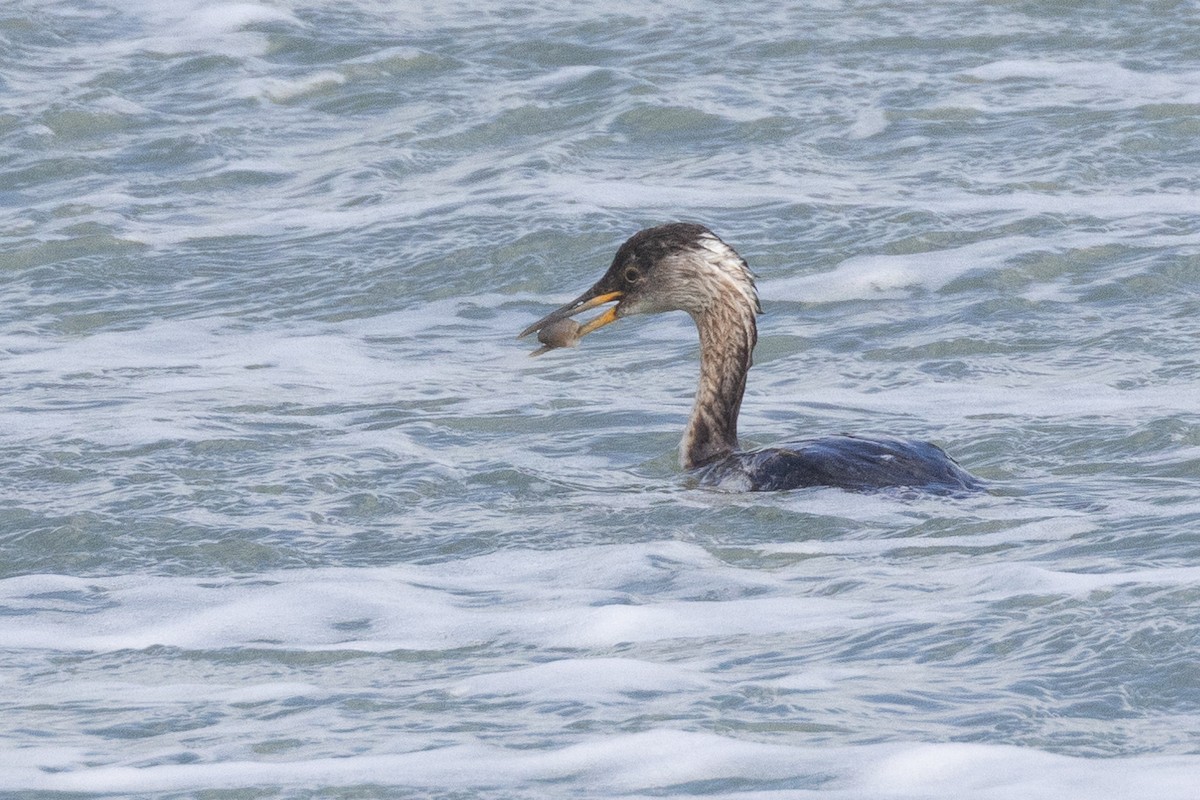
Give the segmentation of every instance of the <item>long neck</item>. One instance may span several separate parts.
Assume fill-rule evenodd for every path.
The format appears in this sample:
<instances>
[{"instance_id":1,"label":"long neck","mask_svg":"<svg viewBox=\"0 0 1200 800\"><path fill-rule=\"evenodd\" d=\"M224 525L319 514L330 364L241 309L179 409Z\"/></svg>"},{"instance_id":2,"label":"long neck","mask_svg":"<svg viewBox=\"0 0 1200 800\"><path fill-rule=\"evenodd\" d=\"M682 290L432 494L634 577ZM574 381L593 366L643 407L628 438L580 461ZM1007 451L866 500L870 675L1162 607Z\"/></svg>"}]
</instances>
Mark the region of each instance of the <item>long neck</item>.
<instances>
[{"instance_id":1,"label":"long neck","mask_svg":"<svg viewBox=\"0 0 1200 800\"><path fill-rule=\"evenodd\" d=\"M757 337L755 317L756 308L739 292L719 294L704 311L692 314L698 328L700 341L700 376L693 410L680 447L680 461L683 468L691 470L737 450L737 420Z\"/></svg>"}]
</instances>

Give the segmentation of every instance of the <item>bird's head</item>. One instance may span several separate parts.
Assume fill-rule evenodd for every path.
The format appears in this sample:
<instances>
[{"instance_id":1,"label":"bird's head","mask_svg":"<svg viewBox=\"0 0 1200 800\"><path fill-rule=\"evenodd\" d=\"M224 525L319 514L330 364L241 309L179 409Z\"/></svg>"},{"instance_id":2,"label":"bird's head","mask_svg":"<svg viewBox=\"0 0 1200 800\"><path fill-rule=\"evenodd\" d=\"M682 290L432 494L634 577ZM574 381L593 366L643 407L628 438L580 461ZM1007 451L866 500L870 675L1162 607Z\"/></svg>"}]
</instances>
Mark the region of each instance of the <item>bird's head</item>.
<instances>
[{"instance_id":1,"label":"bird's head","mask_svg":"<svg viewBox=\"0 0 1200 800\"><path fill-rule=\"evenodd\" d=\"M640 231L627 240L618 250L609 269L597 283L577 298L525 329L519 336L526 336L559 321L610 302L617 303L599 316L583 324L576 333L576 340L625 316L683 310L695 317L703 316L719 298L730 298L757 313L760 309L753 277L744 260L730 247L703 225L691 223L669 223Z\"/></svg>"}]
</instances>

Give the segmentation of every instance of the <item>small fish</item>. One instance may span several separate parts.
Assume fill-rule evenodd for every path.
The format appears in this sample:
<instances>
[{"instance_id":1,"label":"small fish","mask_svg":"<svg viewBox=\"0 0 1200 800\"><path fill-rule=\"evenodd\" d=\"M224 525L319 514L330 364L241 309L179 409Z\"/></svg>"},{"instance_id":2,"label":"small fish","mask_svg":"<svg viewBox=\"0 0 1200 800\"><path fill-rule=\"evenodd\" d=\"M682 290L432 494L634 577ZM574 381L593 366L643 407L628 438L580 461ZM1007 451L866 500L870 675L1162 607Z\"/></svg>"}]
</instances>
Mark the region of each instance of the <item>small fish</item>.
<instances>
[{"instance_id":1,"label":"small fish","mask_svg":"<svg viewBox=\"0 0 1200 800\"><path fill-rule=\"evenodd\" d=\"M578 346L582 326L574 320L569 318L564 318L551 323L542 328L538 332L538 340L543 346L529 355L538 356L553 349Z\"/></svg>"}]
</instances>

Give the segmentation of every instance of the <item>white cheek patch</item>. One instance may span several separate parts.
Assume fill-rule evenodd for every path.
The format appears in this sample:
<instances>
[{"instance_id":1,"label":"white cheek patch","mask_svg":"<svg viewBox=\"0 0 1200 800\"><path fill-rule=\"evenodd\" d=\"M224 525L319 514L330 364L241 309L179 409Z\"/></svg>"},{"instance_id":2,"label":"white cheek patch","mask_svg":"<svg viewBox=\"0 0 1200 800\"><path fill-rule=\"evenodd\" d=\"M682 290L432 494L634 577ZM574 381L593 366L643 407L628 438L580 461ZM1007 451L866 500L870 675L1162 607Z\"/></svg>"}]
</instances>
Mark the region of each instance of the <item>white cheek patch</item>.
<instances>
[{"instance_id":1,"label":"white cheek patch","mask_svg":"<svg viewBox=\"0 0 1200 800\"><path fill-rule=\"evenodd\" d=\"M752 274L745 262L735 251L722 241L714 236L702 236L697 241L711 256L708 260L725 280L729 286L737 291L758 311L759 301Z\"/></svg>"}]
</instances>

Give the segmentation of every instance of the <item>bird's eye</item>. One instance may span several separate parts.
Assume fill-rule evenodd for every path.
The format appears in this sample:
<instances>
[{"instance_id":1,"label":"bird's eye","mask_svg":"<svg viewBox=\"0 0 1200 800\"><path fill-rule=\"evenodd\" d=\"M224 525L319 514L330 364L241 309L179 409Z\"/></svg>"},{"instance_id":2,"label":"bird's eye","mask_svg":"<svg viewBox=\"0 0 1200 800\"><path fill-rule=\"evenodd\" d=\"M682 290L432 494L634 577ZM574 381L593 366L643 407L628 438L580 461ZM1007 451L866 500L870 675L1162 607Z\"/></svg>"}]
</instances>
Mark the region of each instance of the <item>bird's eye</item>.
<instances>
[{"instance_id":1,"label":"bird's eye","mask_svg":"<svg viewBox=\"0 0 1200 800\"><path fill-rule=\"evenodd\" d=\"M641 277L640 272L636 267L627 267L624 273L624 278L627 283L636 283Z\"/></svg>"}]
</instances>

